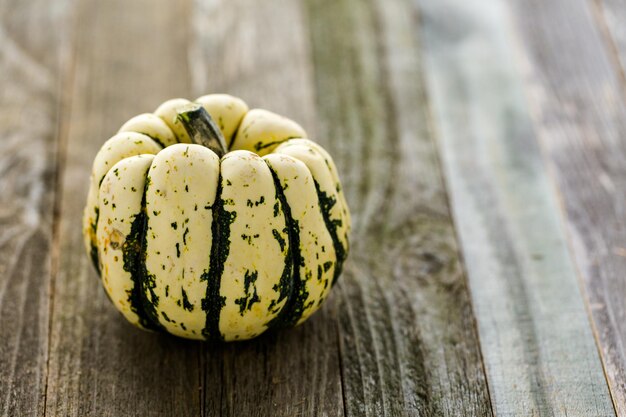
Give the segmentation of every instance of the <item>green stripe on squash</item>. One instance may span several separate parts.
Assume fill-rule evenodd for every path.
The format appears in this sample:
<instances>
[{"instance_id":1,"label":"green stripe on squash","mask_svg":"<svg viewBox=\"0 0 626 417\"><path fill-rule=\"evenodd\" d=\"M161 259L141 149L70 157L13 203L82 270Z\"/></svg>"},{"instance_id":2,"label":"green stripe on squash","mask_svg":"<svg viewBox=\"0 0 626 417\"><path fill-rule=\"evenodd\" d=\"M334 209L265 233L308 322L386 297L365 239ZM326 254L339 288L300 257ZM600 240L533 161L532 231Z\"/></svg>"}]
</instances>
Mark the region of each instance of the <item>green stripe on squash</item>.
<instances>
[{"instance_id":1,"label":"green stripe on squash","mask_svg":"<svg viewBox=\"0 0 626 417\"><path fill-rule=\"evenodd\" d=\"M277 316L268 323L268 328L279 327L286 327L295 325L303 314L304 303L308 296L305 285L300 276L300 266L303 262L300 250L300 240L298 223L293 218L291 214L291 210L286 198L281 184L274 170L269 166L275 185L277 198L280 203L280 209L285 217L290 250L285 260L285 267L281 281L281 294L278 302L286 297L287 301Z\"/></svg>"},{"instance_id":2,"label":"green stripe on squash","mask_svg":"<svg viewBox=\"0 0 626 417\"><path fill-rule=\"evenodd\" d=\"M202 308L206 313L206 323L203 334L207 340L223 340L223 336L219 329L219 322L221 310L224 305L225 300L220 294L220 288L224 265L230 250L230 226L236 218L237 213L228 211L224 208L224 202L221 197L223 188L221 174L218 181L217 193L213 209L212 232L212 244L210 258L210 270L202 275L208 282L206 296L202 303Z\"/></svg>"}]
</instances>

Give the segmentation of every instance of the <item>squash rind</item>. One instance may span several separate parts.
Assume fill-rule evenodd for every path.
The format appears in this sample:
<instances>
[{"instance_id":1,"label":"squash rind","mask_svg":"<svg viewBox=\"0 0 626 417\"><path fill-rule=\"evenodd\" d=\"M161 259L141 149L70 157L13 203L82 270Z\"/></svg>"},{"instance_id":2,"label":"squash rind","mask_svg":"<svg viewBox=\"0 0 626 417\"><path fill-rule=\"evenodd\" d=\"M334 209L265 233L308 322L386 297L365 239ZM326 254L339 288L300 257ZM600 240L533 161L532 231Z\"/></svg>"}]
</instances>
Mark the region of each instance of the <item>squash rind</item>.
<instances>
[{"instance_id":1,"label":"squash rind","mask_svg":"<svg viewBox=\"0 0 626 417\"><path fill-rule=\"evenodd\" d=\"M207 288L206 274L210 267L210 254L213 240L211 226L219 173L219 158L210 149L194 144L176 144L165 149L156 155L150 168L149 179L146 189L146 206L147 220L146 231L145 264L147 273L144 294L148 303L155 307L157 321L171 334L192 339L204 339L203 332L206 320L206 314L202 307Z\"/></svg>"},{"instance_id":2,"label":"squash rind","mask_svg":"<svg viewBox=\"0 0 626 417\"><path fill-rule=\"evenodd\" d=\"M192 143L190 138L184 127L177 119L177 111L179 108L189 104L189 100L181 98L177 98L175 99L167 100L158 107L154 112L154 114L163 120L175 135L178 143Z\"/></svg>"},{"instance_id":3,"label":"squash rind","mask_svg":"<svg viewBox=\"0 0 626 417\"><path fill-rule=\"evenodd\" d=\"M289 326L301 323L317 310L330 291L333 279L336 260L332 238L326 227L324 219L321 212L313 177L305 164L301 161L288 155L270 154L263 157L271 169L289 208L289 213L295 228L291 233L297 236L297 248L291 247L294 254L294 259L297 269L294 274L294 294L279 316L283 325Z\"/></svg>"},{"instance_id":4,"label":"squash rind","mask_svg":"<svg viewBox=\"0 0 626 417\"><path fill-rule=\"evenodd\" d=\"M135 222L142 222L144 218L142 205L147 172L155 156L144 154L123 159L114 165L102 181L99 194L100 217L97 227L97 244L102 266L101 277L104 288L115 306L130 323L143 329L150 329L154 328L144 313L140 298L141 282L140 272L137 267L140 262L141 252L141 234L144 226Z\"/></svg>"},{"instance_id":5,"label":"squash rind","mask_svg":"<svg viewBox=\"0 0 626 417\"><path fill-rule=\"evenodd\" d=\"M286 267L285 259L289 253L289 238L287 234L285 217L276 194L275 184L269 167L258 155L247 151L232 151L221 159L222 192L221 196L225 209L237 214L230 226L230 249L224 264L220 285L220 295L225 301L220 313L219 330L224 340L242 340L255 337L267 330L269 321L276 317L286 301L281 290L283 272Z\"/></svg>"},{"instance_id":6,"label":"squash rind","mask_svg":"<svg viewBox=\"0 0 626 417\"><path fill-rule=\"evenodd\" d=\"M239 125L249 109L247 104L239 98L226 94L210 94L199 97L195 101L204 107L221 130L229 149Z\"/></svg>"},{"instance_id":7,"label":"squash rind","mask_svg":"<svg viewBox=\"0 0 626 417\"><path fill-rule=\"evenodd\" d=\"M145 113L136 116L130 119L119 129L118 133L127 132L135 132L143 134L150 137L162 147L166 147L174 144L178 142L174 133L164 121L153 113Z\"/></svg>"},{"instance_id":8,"label":"squash rind","mask_svg":"<svg viewBox=\"0 0 626 417\"><path fill-rule=\"evenodd\" d=\"M159 144L147 136L136 132L123 132L117 134L105 142L94 159L90 181L90 187L88 193L86 206L83 213L83 235L85 247L87 251L90 255L93 263L99 274L100 268L97 253L97 243L96 232L99 214L99 189L102 181L109 170L118 162L125 158L143 154L157 154L162 148Z\"/></svg>"},{"instance_id":9,"label":"squash rind","mask_svg":"<svg viewBox=\"0 0 626 417\"><path fill-rule=\"evenodd\" d=\"M326 226L333 240L333 245L337 259L334 274L333 284L335 284L340 274L349 249L348 230L349 221L342 206L338 191L338 186L323 155L314 147L307 143L301 142L296 144L286 143L275 149L274 154L289 155L303 162L309 169L313 177L319 201L319 205L325 220Z\"/></svg>"},{"instance_id":10,"label":"squash rind","mask_svg":"<svg viewBox=\"0 0 626 417\"><path fill-rule=\"evenodd\" d=\"M306 133L300 125L292 120L269 111L262 109L253 109L247 112L241 123L234 139L231 144L231 150L247 150L262 156L271 152L282 143L292 138L297 138L306 137Z\"/></svg>"}]
</instances>

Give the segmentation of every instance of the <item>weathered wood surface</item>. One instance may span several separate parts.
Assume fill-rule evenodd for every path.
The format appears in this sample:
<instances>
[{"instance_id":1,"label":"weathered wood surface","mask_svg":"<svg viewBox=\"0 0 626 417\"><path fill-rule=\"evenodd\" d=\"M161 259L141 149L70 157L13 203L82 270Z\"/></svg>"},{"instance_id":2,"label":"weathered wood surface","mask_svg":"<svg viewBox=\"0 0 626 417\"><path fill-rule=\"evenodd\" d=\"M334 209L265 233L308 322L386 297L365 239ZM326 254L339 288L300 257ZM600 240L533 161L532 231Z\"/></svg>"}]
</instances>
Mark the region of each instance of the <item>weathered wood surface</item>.
<instances>
[{"instance_id":1,"label":"weathered wood surface","mask_svg":"<svg viewBox=\"0 0 626 417\"><path fill-rule=\"evenodd\" d=\"M62 190L59 224L60 263L54 294L50 341L50 352L45 414L52 416L86 416L159 415L196 416L200 414L200 383L202 373L198 366L199 347L195 344L156 335L139 333L121 321L102 293L90 262L80 251L83 245L80 230L80 222L87 185L83 177L91 168L91 160L103 142L131 115L153 110L154 106L167 98L187 93L189 84L186 75L186 52L180 45L186 43L189 3L164 1L112 2L80 1L74 7L75 41L72 72L66 85L70 110L64 113L68 126L66 137L61 137L65 153L60 181ZM151 36L155 30L168 34L163 37ZM174 65L163 65L165 56Z\"/></svg>"},{"instance_id":2,"label":"weathered wood surface","mask_svg":"<svg viewBox=\"0 0 626 417\"><path fill-rule=\"evenodd\" d=\"M541 159L524 95L521 74L516 70L513 39L504 1L491 1L487 13L483 2L476 0L418 0L423 17L424 48L428 63L427 75L441 146L458 231L462 244L473 297L494 412L499 416L537 415L598 416L615 415L577 281L576 274L561 227L557 203Z\"/></svg>"},{"instance_id":3,"label":"weathered wood surface","mask_svg":"<svg viewBox=\"0 0 626 417\"><path fill-rule=\"evenodd\" d=\"M49 311L51 304L50 280L53 254L59 253L53 249L53 214L57 193L56 181L58 145L57 136L63 125L59 116L61 108L61 84L66 66L64 59L69 51L68 39L71 29L68 25L69 1L58 1L54 13L50 13L45 1L33 1L23 5L19 0L0 3L0 187L0 415L7 416L35 415L43 413L47 376ZM40 27L47 27L50 33L39 31Z\"/></svg>"},{"instance_id":4,"label":"weathered wood surface","mask_svg":"<svg viewBox=\"0 0 626 417\"><path fill-rule=\"evenodd\" d=\"M622 0L595 0L592 4L592 12L594 16L602 37L604 41L609 58L616 67L622 89L626 94L626 27L624 23L626 20L626 9Z\"/></svg>"},{"instance_id":5,"label":"weathered wood surface","mask_svg":"<svg viewBox=\"0 0 626 417\"><path fill-rule=\"evenodd\" d=\"M0 415L136 416L363 416L616 415L626 415L624 298L626 294L623 278L626 231L623 226L624 126L623 37L618 23L626 8L617 1L497 2L449 0L234 0L134 1L66 0L46 3L32 0L0 4L0 364ZM340 282L324 308L300 328L271 333L249 342L226 345L203 344L140 332L124 322L105 297L82 247L80 223L91 162L101 144L130 116L151 110L170 96L192 98L210 92L228 92L242 97L254 107L264 107L296 119L335 156L354 218L351 254ZM564 208L567 230L562 231L559 200Z\"/></svg>"},{"instance_id":6,"label":"weathered wood surface","mask_svg":"<svg viewBox=\"0 0 626 417\"><path fill-rule=\"evenodd\" d=\"M90 160L102 143L128 116L152 109L166 98L177 96L194 97L207 92L205 83L209 83L211 92L218 88L251 97L250 103L282 111L310 125L312 99L307 99L300 79L307 62L295 67L293 57L282 57L293 66L287 72L258 71L269 51L255 48L261 33L268 45L280 45L289 26L297 17L298 7L281 8L282 15L274 14L276 32L265 33L262 15L276 9L277 4L254 5L250 3L196 4L192 21L191 4L138 4L129 12L123 2L112 2L105 6L85 5L77 21L92 29L93 37L77 44L73 105L80 110L73 111L63 186L64 190L60 239L64 254L57 292L59 311L54 317L48 407L49 415L82 415L90 413L101 415L241 415L343 415L343 407L339 372L336 325L322 316L293 332L267 336L255 341L227 346L205 346L164 336L139 333L119 319L103 297L90 265L81 253L81 237L75 221L82 211L83 200L73 196L85 194L84 172L89 170ZM117 18L126 12L137 20L121 26L112 36L110 29L117 26ZM169 34L167 44L159 37L142 38L139 34L156 30ZM212 45L219 40L228 40L229 49L219 50ZM253 82L256 73L266 73L269 83ZM295 76L293 89L281 85L289 75ZM156 65L163 56L169 57L173 65ZM293 36L295 54L304 49ZM222 26L212 25L219 10ZM122 70L116 69L120 62L129 62ZM142 7L150 10L151 14L140 13ZM252 80L238 85L236 80ZM264 64L272 69L274 62ZM120 86L112 91L109 85Z\"/></svg>"},{"instance_id":7,"label":"weathered wood surface","mask_svg":"<svg viewBox=\"0 0 626 417\"><path fill-rule=\"evenodd\" d=\"M213 91L225 91L244 98L250 106L270 109L299 121L311 137L316 135L316 119L310 54L304 13L300 3L280 0L268 0L263 2L222 0L218 1L196 1L191 23L193 28L189 57L192 85L192 98ZM221 395L204 395L204 415L241 416L252 415L265 416L344 416L344 410L339 353L337 344L338 332L333 305L329 305L307 322L293 331L283 331L240 344L207 347L203 352L206 383L221 385Z\"/></svg>"},{"instance_id":8,"label":"weathered wood surface","mask_svg":"<svg viewBox=\"0 0 626 417\"><path fill-rule=\"evenodd\" d=\"M334 156L343 173L344 186L354 217L351 257L337 292L341 299L338 314L345 407L348 415L426 415L431 416L492 415L466 280L461 264L432 132L428 129L429 119L428 108L420 102L424 94L418 46L414 39L410 4L403 1L311 0L307 4L313 51L319 124L318 137ZM395 48L403 44L401 56Z\"/></svg>"},{"instance_id":9,"label":"weathered wood surface","mask_svg":"<svg viewBox=\"0 0 626 417\"><path fill-rule=\"evenodd\" d=\"M71 229L69 220L76 217L83 204L73 196L84 194L82 178L74 173L90 161L78 155L94 154L106 133L104 120L123 120L123 115L143 111L136 102L147 102L146 94L138 98L132 80L150 72L154 78L160 73L141 58L127 76L116 73L114 64L140 47L127 42L124 48L115 48L106 30L117 10L111 5L91 23L88 16L78 19L93 28L96 39L89 42L92 51L103 47L102 53L87 55L79 45L76 54L76 84L95 76L78 77L83 67L99 71L99 86L104 87L115 79L128 87L109 92L90 85L74 86L74 103L81 103L86 95L96 102L94 108L115 106L105 118L91 119L92 111L73 111L68 148L62 212L61 245L66 243L56 299L69 312L53 317L53 351L51 358L50 411L62 414L93 408L114 414L122 410L100 404L113 394L116 405L131 402L139 413L157 392L172 396L165 404L184 403L183 414L262 415L329 415L396 414L400 411L430 410L436 414L461 415L467 410L480 416L490 409L472 316L454 242L454 234L430 136L424 137L426 151L400 165L421 170L407 173L410 178L423 172L436 172L423 182L424 192L414 195L415 204L436 194L438 200L411 219L413 207L396 204L406 218L397 217L398 226L391 230L394 243L373 238L355 244L342 287L345 299L295 331L271 335L243 344L204 347L157 336L169 351L157 350L138 359L137 351L145 350L146 337L116 319L105 298L94 310L97 288L81 252L79 230ZM184 35L191 46L187 61L198 67L163 69L159 79L150 79L153 84L166 83L169 78L188 79L190 72L194 92L184 84L168 94L194 96L209 91L228 91L246 98L253 106L263 106L301 120L314 137L316 132L315 105L326 110L333 100L340 100L339 90L333 91L321 86L316 91L329 99L315 103L311 60L318 59L325 40L315 36L330 35L335 43L344 31L327 20L332 15L313 15L323 11L308 9L311 24L317 24L310 47L302 7L297 3L277 1L256 5L249 2L195 3L192 24L194 31ZM345 167L352 170L355 186L346 179L346 189L362 189L351 196L357 214L359 204L372 215L379 205L392 203L380 188L392 188L393 171L380 176L399 154L388 154L384 161L372 158L392 138L380 128L374 138L357 125L354 132L329 112L321 122L326 138L339 135L338 127L347 129L344 149L358 148L369 155L370 166L361 164L359 159L344 158ZM417 288L396 287L393 295L382 292L373 274L367 272L368 253L394 244L388 265L376 265L379 275L392 277L395 261L407 253L428 251L434 243L441 252L424 259L407 259L420 273L425 293L414 301L408 298L395 312L392 298L407 293L418 297ZM388 88L378 67L362 66L364 78L356 84L345 78L343 88L356 100L347 105L354 117L346 123L383 127L385 113L368 120L363 117L367 109L357 102L361 87L369 90L366 99L381 109L386 103L376 96L377 88ZM99 375L111 375L120 364L106 360L113 349L123 368L143 377L122 387L116 379L100 380ZM422 224L433 223L428 234L415 243L407 242L411 234L394 237L404 220ZM376 36L373 3L353 25L364 36ZM384 59L375 45L354 40L350 42L359 47L353 61ZM155 377L162 356L167 355L181 373L160 381ZM319 77L331 79L341 70L331 61L320 66ZM164 31L176 24L175 15L163 7ZM350 3L341 3L337 17L351 20ZM173 381L186 372L189 383L172 392ZM431 262L441 273L432 276L432 290L427 287ZM395 279L410 287L414 278L400 273ZM429 329L418 329L415 314L422 315ZM86 338L95 346L68 345L74 340ZM140 41L145 56L159 53ZM119 336L111 339L108 332L121 332L126 340L122 345ZM444 350L440 348L448 339L459 339ZM82 326L76 321L82 316L93 318ZM357 183L364 180L374 184L365 188ZM370 315L375 328L361 318ZM357 225L355 235L368 233ZM446 355L455 363L444 367ZM270 19L275 22L268 31L265 22ZM411 146L414 136L408 136L405 146ZM68 360L76 356L84 357L84 362ZM83 273L76 279L77 262ZM372 226L367 216L360 223ZM412 301L418 312L410 314ZM404 343L400 331L409 333ZM119 31L120 40L130 35ZM323 139L332 151L333 142ZM378 229L386 221L377 219ZM400 197L409 194L412 184ZM134 401L138 394L146 399Z\"/></svg>"},{"instance_id":10,"label":"weathered wood surface","mask_svg":"<svg viewBox=\"0 0 626 417\"><path fill-rule=\"evenodd\" d=\"M557 1L548 2L536 1L516 2L513 14L525 47L521 57L525 67L536 130L559 189L565 211L571 249L580 272L599 344L602 359L616 409L619 415L626 415L626 302L626 253L626 236L624 202L624 185L626 181L626 109L624 101L624 86L617 60L613 59L611 47L607 43L592 4L582 1Z\"/></svg>"}]
</instances>

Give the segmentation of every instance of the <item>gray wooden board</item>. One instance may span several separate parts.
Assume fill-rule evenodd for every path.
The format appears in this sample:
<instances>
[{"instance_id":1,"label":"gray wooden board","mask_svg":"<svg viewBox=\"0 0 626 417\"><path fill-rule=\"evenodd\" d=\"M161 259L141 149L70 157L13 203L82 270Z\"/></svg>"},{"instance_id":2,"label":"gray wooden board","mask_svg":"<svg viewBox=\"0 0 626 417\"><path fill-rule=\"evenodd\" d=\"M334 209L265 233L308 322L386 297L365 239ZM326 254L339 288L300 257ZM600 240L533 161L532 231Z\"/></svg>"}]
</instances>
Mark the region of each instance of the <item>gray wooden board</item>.
<instances>
[{"instance_id":1,"label":"gray wooden board","mask_svg":"<svg viewBox=\"0 0 626 417\"><path fill-rule=\"evenodd\" d=\"M311 1L307 2L313 52L319 139L331 152L340 168L349 203L354 216L351 256L338 288L342 372L346 413L353 416L410 415L492 415L472 311L448 206L424 95L418 45L413 38L412 7L405 1Z\"/></svg>"},{"instance_id":2,"label":"gray wooden board","mask_svg":"<svg viewBox=\"0 0 626 417\"><path fill-rule=\"evenodd\" d=\"M105 139L113 135L124 121L136 114L152 110L164 99L188 93L185 50L188 3L150 0L132 2L79 0L75 7L76 31L73 76L67 86L71 111L64 114L70 127L62 139L66 153L61 180L62 194L59 242L60 266L56 281L51 333L46 416L146 416L157 415L200 416L200 373L198 367L199 344L164 336L141 332L125 322L110 304L84 251L81 229L81 220L92 160ZM167 36L155 36L154 33L167 33Z\"/></svg>"},{"instance_id":3,"label":"gray wooden board","mask_svg":"<svg viewBox=\"0 0 626 417\"><path fill-rule=\"evenodd\" d=\"M592 4L583 0L549 1L515 1L511 12L522 48L517 59L525 73L529 98L539 140L561 194L571 249L583 283L611 393L618 415L626 414L626 312L626 252L625 202L626 166L626 110L619 69L597 23Z\"/></svg>"},{"instance_id":4,"label":"gray wooden board","mask_svg":"<svg viewBox=\"0 0 626 417\"><path fill-rule=\"evenodd\" d=\"M594 12L596 24L599 28L605 43L607 53L617 68L620 80L621 87L626 95L626 24L626 6L623 0L593 0L592 7Z\"/></svg>"},{"instance_id":5,"label":"gray wooden board","mask_svg":"<svg viewBox=\"0 0 626 417\"><path fill-rule=\"evenodd\" d=\"M501 1L483 2L475 0L417 0L423 23L422 29L428 64L427 79L445 166L457 229L461 239L477 316L483 355L495 414L499 416L535 415L604 416L615 415L578 284L576 273L561 228L559 209L540 154L524 94L521 73L517 70L506 5Z\"/></svg>"},{"instance_id":6,"label":"gray wooden board","mask_svg":"<svg viewBox=\"0 0 626 417\"><path fill-rule=\"evenodd\" d=\"M48 331L53 244L53 215L56 195L55 176L57 165L57 132L60 128L61 96L60 84L65 70L63 58L68 51L68 36L72 29L66 26L72 1L59 1L54 8L45 1L8 1L0 3L0 416L33 416L42 414L45 402L46 366L48 354ZM51 33L40 32L40 27L47 27Z\"/></svg>"}]
</instances>

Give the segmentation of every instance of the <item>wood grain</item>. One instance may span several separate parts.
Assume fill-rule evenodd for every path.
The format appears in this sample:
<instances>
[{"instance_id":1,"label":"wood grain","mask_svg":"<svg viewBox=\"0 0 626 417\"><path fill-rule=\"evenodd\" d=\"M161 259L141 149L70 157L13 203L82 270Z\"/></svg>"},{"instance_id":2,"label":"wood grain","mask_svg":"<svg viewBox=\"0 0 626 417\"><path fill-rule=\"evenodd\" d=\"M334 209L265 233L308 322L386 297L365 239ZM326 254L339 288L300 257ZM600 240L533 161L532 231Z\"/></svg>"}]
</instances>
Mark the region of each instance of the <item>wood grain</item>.
<instances>
[{"instance_id":1,"label":"wood grain","mask_svg":"<svg viewBox=\"0 0 626 417\"><path fill-rule=\"evenodd\" d=\"M192 23L194 29L190 51L193 94L197 96L210 92L227 92L241 97L252 107L262 107L290 117L302 124L311 137L316 138L315 106L306 20L299 2L280 0L268 0L261 2L250 0L224 0L220 1L195 1ZM204 378L215 378L214 372L220 369L221 376L219 397L207 394L203 401L205 415L240 416L340 416L344 413L336 322L332 297L322 310L300 327L270 334L245 343L210 347L204 351Z\"/></svg>"},{"instance_id":2,"label":"wood grain","mask_svg":"<svg viewBox=\"0 0 626 417\"><path fill-rule=\"evenodd\" d=\"M422 76L418 42L413 38L415 22L410 4L403 1L342 1L307 1L314 56L319 139L331 152L340 168L354 220L351 256L338 288L342 375L346 414L355 416L408 415L440 416L463 415L492 415L465 275L462 268L430 123Z\"/></svg>"},{"instance_id":3,"label":"wood grain","mask_svg":"<svg viewBox=\"0 0 626 417\"><path fill-rule=\"evenodd\" d=\"M0 350L0 416L27 416L42 415L45 404L46 364L48 357L48 332L53 235L53 214L56 196L55 177L58 149L57 134L61 127L59 117L62 107L62 81L67 69L63 59L68 52L68 38L71 33L71 1L60 1L53 7L45 1L8 1L0 3ZM50 33L40 32L39 27L47 27Z\"/></svg>"},{"instance_id":4,"label":"wood grain","mask_svg":"<svg viewBox=\"0 0 626 417\"><path fill-rule=\"evenodd\" d=\"M623 93L626 94L626 28L623 23L626 19L626 4L621 0L594 0L592 4L592 11L595 16L595 22L603 36L606 49L610 59L616 68L620 81Z\"/></svg>"},{"instance_id":5,"label":"wood grain","mask_svg":"<svg viewBox=\"0 0 626 417\"><path fill-rule=\"evenodd\" d=\"M428 66L427 74L455 218L469 275L494 411L497 416L537 415L572 416L604 416L615 415L577 281L576 272L567 248L556 201L540 154L524 94L522 78L515 65L509 18L504 2L489 2L489 12L481 1L441 1L419 0Z\"/></svg>"},{"instance_id":6,"label":"wood grain","mask_svg":"<svg viewBox=\"0 0 626 417\"><path fill-rule=\"evenodd\" d=\"M582 279L613 400L618 415L626 415L626 353L624 349L626 341L626 305L624 301L626 294L626 258L623 253L626 246L624 195L626 179L626 109L620 83L620 76L604 43L589 3L575 0L543 2L534 1L514 2L513 13L524 48L519 58L524 66L537 133L562 197L571 249Z\"/></svg>"},{"instance_id":7,"label":"wood grain","mask_svg":"<svg viewBox=\"0 0 626 417\"><path fill-rule=\"evenodd\" d=\"M124 1L64 0L53 2L8 0L0 6L0 416L407 416L626 415L626 280L626 209L626 116L625 39L620 25L626 9L618 0L480 1L476 0L246 0ZM123 122L171 97L194 97L212 92L226 92L299 121L335 157L354 218L351 254L337 287L323 309L304 325L237 344L198 343L134 330L111 307L83 249L80 222L92 160L100 146Z\"/></svg>"},{"instance_id":8,"label":"wood grain","mask_svg":"<svg viewBox=\"0 0 626 417\"><path fill-rule=\"evenodd\" d=\"M199 345L165 336L141 332L125 322L110 304L83 249L80 221L85 200L92 160L104 140L111 136L124 121L136 114L152 110L162 101L173 96L186 96L189 92L185 50L189 4L185 2L151 1L81 1L77 5L77 34L74 61L75 68L71 88L71 113L67 114L69 127L66 140L66 161L62 169L62 194L60 228L60 269L55 288L46 415L55 416L200 415L200 374L198 367ZM154 36L157 32L168 36Z\"/></svg>"}]
</instances>

